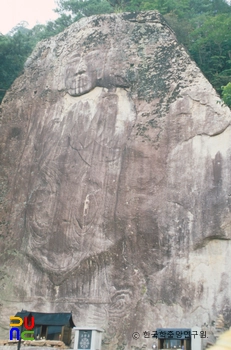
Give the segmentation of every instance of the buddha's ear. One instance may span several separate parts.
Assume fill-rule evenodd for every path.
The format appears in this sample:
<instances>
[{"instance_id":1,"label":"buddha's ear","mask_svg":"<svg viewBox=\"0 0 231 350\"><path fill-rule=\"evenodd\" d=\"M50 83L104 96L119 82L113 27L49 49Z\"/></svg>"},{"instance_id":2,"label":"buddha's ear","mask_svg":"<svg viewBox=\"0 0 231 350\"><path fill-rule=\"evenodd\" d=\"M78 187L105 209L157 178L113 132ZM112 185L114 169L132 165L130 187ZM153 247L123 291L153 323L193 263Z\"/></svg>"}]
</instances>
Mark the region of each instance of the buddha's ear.
<instances>
[{"instance_id":1,"label":"buddha's ear","mask_svg":"<svg viewBox=\"0 0 231 350\"><path fill-rule=\"evenodd\" d=\"M104 72L103 68L98 68L96 69L97 81L99 81L103 79L103 70Z\"/></svg>"},{"instance_id":2,"label":"buddha's ear","mask_svg":"<svg viewBox=\"0 0 231 350\"><path fill-rule=\"evenodd\" d=\"M65 90L66 86L66 80L68 75L68 71L69 67L65 67L63 64L62 68L61 66L59 70L57 73L56 77L54 79L56 80L57 78L57 87L58 91L60 91Z\"/></svg>"},{"instance_id":3,"label":"buddha's ear","mask_svg":"<svg viewBox=\"0 0 231 350\"><path fill-rule=\"evenodd\" d=\"M130 87L130 84L126 78L121 75L116 74L116 75L113 76L112 81L113 81L113 85L118 86L116 87L126 88Z\"/></svg>"}]
</instances>

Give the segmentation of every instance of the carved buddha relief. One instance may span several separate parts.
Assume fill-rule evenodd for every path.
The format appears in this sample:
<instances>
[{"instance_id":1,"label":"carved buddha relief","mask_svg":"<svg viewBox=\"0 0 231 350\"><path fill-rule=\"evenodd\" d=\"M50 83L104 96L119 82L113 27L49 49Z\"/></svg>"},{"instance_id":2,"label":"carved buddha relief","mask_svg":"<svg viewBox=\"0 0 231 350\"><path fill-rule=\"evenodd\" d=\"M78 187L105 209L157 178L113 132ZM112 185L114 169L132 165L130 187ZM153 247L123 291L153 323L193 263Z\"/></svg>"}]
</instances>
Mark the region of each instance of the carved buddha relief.
<instances>
[{"instance_id":1,"label":"carved buddha relief","mask_svg":"<svg viewBox=\"0 0 231 350\"><path fill-rule=\"evenodd\" d=\"M135 119L135 111L133 103L128 93L122 86L126 86L126 79L106 71L104 64L104 57L96 51L85 56L76 54L72 54L66 65L65 76L66 95L59 103L59 110L63 111L61 115L54 115L54 107L48 111L48 117L42 133L38 137L38 142L43 144L42 151L37 155L38 171L39 175L33 185L34 190L31 196L27 211L27 229L29 233L29 243L28 252L39 259L42 264L49 270L66 271L78 266L82 260L93 254L97 254L105 250L114 243L115 234L104 229L114 217L116 210L116 196L125 145Z\"/></svg>"}]
</instances>

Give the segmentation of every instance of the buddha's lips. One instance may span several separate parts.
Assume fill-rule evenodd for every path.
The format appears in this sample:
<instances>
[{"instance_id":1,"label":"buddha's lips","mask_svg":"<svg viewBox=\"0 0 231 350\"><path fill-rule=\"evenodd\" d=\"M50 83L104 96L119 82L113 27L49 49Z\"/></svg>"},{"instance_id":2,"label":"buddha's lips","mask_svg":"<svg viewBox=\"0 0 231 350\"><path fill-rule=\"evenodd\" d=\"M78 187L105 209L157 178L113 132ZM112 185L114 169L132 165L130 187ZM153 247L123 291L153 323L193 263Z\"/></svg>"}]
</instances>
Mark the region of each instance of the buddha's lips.
<instances>
[{"instance_id":1,"label":"buddha's lips","mask_svg":"<svg viewBox=\"0 0 231 350\"><path fill-rule=\"evenodd\" d=\"M80 95L89 91L90 91L93 86L93 84L91 81L91 80L87 74L80 74L73 78L74 79L69 80L69 89L68 89L71 95Z\"/></svg>"}]
</instances>

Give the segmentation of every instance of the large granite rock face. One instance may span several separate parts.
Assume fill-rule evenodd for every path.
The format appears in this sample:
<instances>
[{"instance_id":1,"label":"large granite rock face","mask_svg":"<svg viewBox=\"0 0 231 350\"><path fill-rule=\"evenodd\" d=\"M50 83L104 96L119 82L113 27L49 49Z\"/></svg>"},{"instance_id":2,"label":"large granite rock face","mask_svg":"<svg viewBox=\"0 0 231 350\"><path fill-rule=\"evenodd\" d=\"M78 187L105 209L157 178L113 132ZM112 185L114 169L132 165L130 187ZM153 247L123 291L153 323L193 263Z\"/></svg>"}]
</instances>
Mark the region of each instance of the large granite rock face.
<instances>
[{"instance_id":1,"label":"large granite rock face","mask_svg":"<svg viewBox=\"0 0 231 350\"><path fill-rule=\"evenodd\" d=\"M7 337L9 316L22 309L51 312L72 311L76 326L96 326L105 328L104 349L141 348L144 343L150 347L154 339L144 338L142 331L154 331L158 327L188 327L211 323L221 313L227 325L231 325L230 264L231 242L231 111L219 103L219 98L212 87L189 57L184 48L179 45L172 31L157 12L96 16L80 20L55 37L39 43L26 64L24 72L15 82L6 95L2 104L1 135L1 179L0 292L1 336ZM134 331L140 332L140 340L131 339Z\"/></svg>"}]
</instances>

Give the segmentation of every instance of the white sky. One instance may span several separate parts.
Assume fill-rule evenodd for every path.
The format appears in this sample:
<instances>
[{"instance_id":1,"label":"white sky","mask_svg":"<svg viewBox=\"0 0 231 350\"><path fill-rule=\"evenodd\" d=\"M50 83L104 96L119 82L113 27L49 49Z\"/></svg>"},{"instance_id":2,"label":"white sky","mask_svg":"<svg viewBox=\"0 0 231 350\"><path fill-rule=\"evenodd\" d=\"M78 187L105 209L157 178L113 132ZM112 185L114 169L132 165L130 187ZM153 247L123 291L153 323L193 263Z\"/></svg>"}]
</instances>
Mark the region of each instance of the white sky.
<instances>
[{"instance_id":1,"label":"white sky","mask_svg":"<svg viewBox=\"0 0 231 350\"><path fill-rule=\"evenodd\" d=\"M57 7L54 0L0 0L0 33L5 34L7 33L21 21L27 21L29 24L28 28L31 28L38 23L45 24L49 20L54 20L59 16L52 10ZM226 0L227 2L231 4L231 0Z\"/></svg>"},{"instance_id":2,"label":"white sky","mask_svg":"<svg viewBox=\"0 0 231 350\"><path fill-rule=\"evenodd\" d=\"M5 34L8 32L20 22L23 21L27 21L29 24L28 28L32 28L37 23L45 24L49 20L55 20L58 16L52 9L56 8L55 0L0 0L0 33Z\"/></svg>"}]
</instances>

